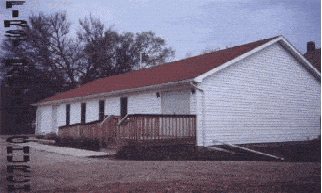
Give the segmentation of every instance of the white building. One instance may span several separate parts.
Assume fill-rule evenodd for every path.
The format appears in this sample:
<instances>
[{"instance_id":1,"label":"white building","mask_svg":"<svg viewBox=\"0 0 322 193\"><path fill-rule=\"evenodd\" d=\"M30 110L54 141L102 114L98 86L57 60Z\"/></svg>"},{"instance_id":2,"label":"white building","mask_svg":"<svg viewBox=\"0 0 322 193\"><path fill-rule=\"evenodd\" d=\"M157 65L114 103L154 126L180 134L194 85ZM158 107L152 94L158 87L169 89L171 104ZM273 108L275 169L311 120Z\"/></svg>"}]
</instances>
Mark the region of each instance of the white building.
<instances>
[{"instance_id":1,"label":"white building","mask_svg":"<svg viewBox=\"0 0 322 193\"><path fill-rule=\"evenodd\" d=\"M53 96L37 103L37 125L36 132L42 134L53 132L58 132L59 127L68 124L86 123L97 120L104 115L147 114L193 114L197 116L197 146L204 146L214 145L214 140L234 144L297 141L317 138L320 134L321 112L321 92L320 73L282 36L270 38L240 46L230 48L146 69L137 70L126 74L99 79L75 89Z\"/></svg>"}]
</instances>

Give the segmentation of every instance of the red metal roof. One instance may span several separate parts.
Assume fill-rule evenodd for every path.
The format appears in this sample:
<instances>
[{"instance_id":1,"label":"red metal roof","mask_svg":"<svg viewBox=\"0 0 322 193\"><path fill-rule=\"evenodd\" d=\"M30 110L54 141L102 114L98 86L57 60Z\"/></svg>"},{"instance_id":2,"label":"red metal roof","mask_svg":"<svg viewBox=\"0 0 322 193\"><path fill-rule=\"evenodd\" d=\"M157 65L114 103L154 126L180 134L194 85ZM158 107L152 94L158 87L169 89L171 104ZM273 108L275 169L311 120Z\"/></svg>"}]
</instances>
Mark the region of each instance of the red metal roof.
<instances>
[{"instance_id":1,"label":"red metal roof","mask_svg":"<svg viewBox=\"0 0 322 193\"><path fill-rule=\"evenodd\" d=\"M268 42L275 38L261 40L251 43L226 49L211 53L204 54L186 59L172 62L151 68L136 70L125 74L117 75L99 79L74 89L61 93L56 94L52 97L46 98L40 102L46 102L70 98L88 96L103 93L105 93L127 89L131 89L172 82L177 82L194 78L207 72L223 64Z\"/></svg>"}]
</instances>

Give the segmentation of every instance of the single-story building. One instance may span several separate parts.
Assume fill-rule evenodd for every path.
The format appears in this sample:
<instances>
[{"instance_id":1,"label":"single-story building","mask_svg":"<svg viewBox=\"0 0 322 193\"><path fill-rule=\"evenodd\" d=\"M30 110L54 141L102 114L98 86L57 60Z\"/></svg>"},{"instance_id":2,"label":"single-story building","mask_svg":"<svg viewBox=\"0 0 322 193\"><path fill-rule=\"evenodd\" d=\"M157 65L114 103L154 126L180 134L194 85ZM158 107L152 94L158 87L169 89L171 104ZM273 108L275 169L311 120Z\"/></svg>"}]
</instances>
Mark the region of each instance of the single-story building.
<instances>
[{"instance_id":1,"label":"single-story building","mask_svg":"<svg viewBox=\"0 0 322 193\"><path fill-rule=\"evenodd\" d=\"M235 144L298 141L313 139L320 136L321 110L321 73L315 69L291 43L282 36L278 36L201 55L148 68L132 71L128 73L99 79L79 87L43 100L37 103L36 133L43 134L53 132L57 133L59 127L66 125L83 124L102 119L108 115L124 116L128 114L196 115L196 142L198 146L211 146L217 141Z\"/></svg>"}]
</instances>

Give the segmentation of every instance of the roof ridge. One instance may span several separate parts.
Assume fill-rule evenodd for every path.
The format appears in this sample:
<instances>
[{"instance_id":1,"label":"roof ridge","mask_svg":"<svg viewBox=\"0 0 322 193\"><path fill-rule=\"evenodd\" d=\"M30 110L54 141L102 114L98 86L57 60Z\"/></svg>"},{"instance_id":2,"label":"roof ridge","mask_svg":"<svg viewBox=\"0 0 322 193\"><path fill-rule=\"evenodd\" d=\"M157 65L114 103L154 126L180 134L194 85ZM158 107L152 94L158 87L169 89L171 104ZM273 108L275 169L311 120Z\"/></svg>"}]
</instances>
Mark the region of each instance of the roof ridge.
<instances>
[{"instance_id":1,"label":"roof ridge","mask_svg":"<svg viewBox=\"0 0 322 193\"><path fill-rule=\"evenodd\" d=\"M269 41L283 36L281 35L277 35L279 36L275 36L271 38L261 39L256 40L256 41L244 43L239 45L235 45L230 47L227 47L223 49L216 50L212 52L209 52L201 54L194 56L188 57L190 58L186 58L179 60L173 61L173 62L182 61L193 58L199 57L205 55L219 52L224 51L231 49L235 49L236 48L245 46L256 43L263 41ZM169 62L169 64L170 63L172 62ZM168 64L168 63L164 63L167 64Z\"/></svg>"}]
</instances>

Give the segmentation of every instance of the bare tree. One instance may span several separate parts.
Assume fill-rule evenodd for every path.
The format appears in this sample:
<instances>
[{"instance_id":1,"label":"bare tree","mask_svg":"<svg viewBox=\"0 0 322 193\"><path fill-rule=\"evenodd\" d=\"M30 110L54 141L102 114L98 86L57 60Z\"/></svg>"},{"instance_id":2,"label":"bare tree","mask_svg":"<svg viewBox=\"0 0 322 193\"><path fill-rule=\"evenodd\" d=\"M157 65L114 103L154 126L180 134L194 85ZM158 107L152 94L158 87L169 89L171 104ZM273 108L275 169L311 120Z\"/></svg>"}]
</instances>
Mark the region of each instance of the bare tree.
<instances>
[{"instance_id":1,"label":"bare tree","mask_svg":"<svg viewBox=\"0 0 322 193\"><path fill-rule=\"evenodd\" d=\"M6 59L18 57L25 60L25 67L36 72L35 76L40 75L46 75L50 80L54 81L61 88L57 90L64 90L64 88L74 88L77 84L77 78L82 71L81 67L85 61L83 57L81 47L77 44L75 40L69 37L70 22L67 19L66 12L58 12L48 16L41 13L38 15L32 15L29 19L29 28L23 28L26 35L25 40L21 42L18 46L14 46L10 40L5 40L2 49L4 49L11 54L6 55ZM5 69L9 72L11 67L7 66Z\"/></svg>"},{"instance_id":2,"label":"bare tree","mask_svg":"<svg viewBox=\"0 0 322 193\"><path fill-rule=\"evenodd\" d=\"M120 34L111 27L104 31L104 25L97 19L90 17L80 21L81 28L77 33L79 39L84 47L84 54L87 61L87 66L81 78L82 83L86 83L95 79L113 75L125 73L131 71L131 70L140 68L140 61L146 66L151 66L166 62L167 61L174 56L174 52L171 48L165 47L165 40L159 37L156 37L155 33L151 32L147 32L137 33L127 32Z\"/></svg>"},{"instance_id":3,"label":"bare tree","mask_svg":"<svg viewBox=\"0 0 322 193\"><path fill-rule=\"evenodd\" d=\"M1 59L2 61L15 59L18 57L24 61L18 65L6 65L2 62L1 68L5 75L5 81L18 86L28 88L43 88L36 91L42 93L40 98L52 95L58 92L64 91L69 89L96 79L113 75L125 73L140 67L140 52L142 55L142 63L146 66L153 66L165 62L175 55L172 49L165 46L165 40L157 36L152 32L143 32L135 34L131 32L119 33L111 27L106 30L98 18L97 20L91 16L79 21L80 27L75 38L71 38L70 31L71 23L68 21L66 12L58 12L50 15L41 14L29 16L29 20L28 27L22 27L21 31L26 35L24 39L18 46L13 44L9 37L3 42L2 47L6 54Z\"/></svg>"},{"instance_id":4,"label":"bare tree","mask_svg":"<svg viewBox=\"0 0 322 193\"><path fill-rule=\"evenodd\" d=\"M165 47L165 41L157 36L152 32L133 33L129 32L120 34L112 28L105 29L103 24L97 19L90 17L80 21L80 25L81 29L77 32L77 37L72 38L70 34L71 23L68 21L66 12L59 12L49 15L41 14L29 16L29 22L19 26L17 30L12 30L1 44L0 65L2 86L10 91L13 103L9 105L8 112L18 120L23 122L21 127L24 131L26 125L31 125L32 120L35 116L35 109L30 104L37 102L42 99L67 90L96 79L113 75L125 73L138 68L140 63L140 52L142 55L142 63L149 67L164 62L174 55L174 51L170 48ZM18 42L16 36L21 36Z\"/></svg>"},{"instance_id":5,"label":"bare tree","mask_svg":"<svg viewBox=\"0 0 322 193\"><path fill-rule=\"evenodd\" d=\"M94 18L91 16L79 21L81 27L79 31L78 29L77 36L79 41L83 47L83 54L85 58L86 62L82 69L81 79L81 83L85 83L96 79L108 76L113 75L112 65L111 65L115 51L114 50L119 39L119 34L111 28L105 30L103 25L99 20Z\"/></svg>"}]
</instances>

